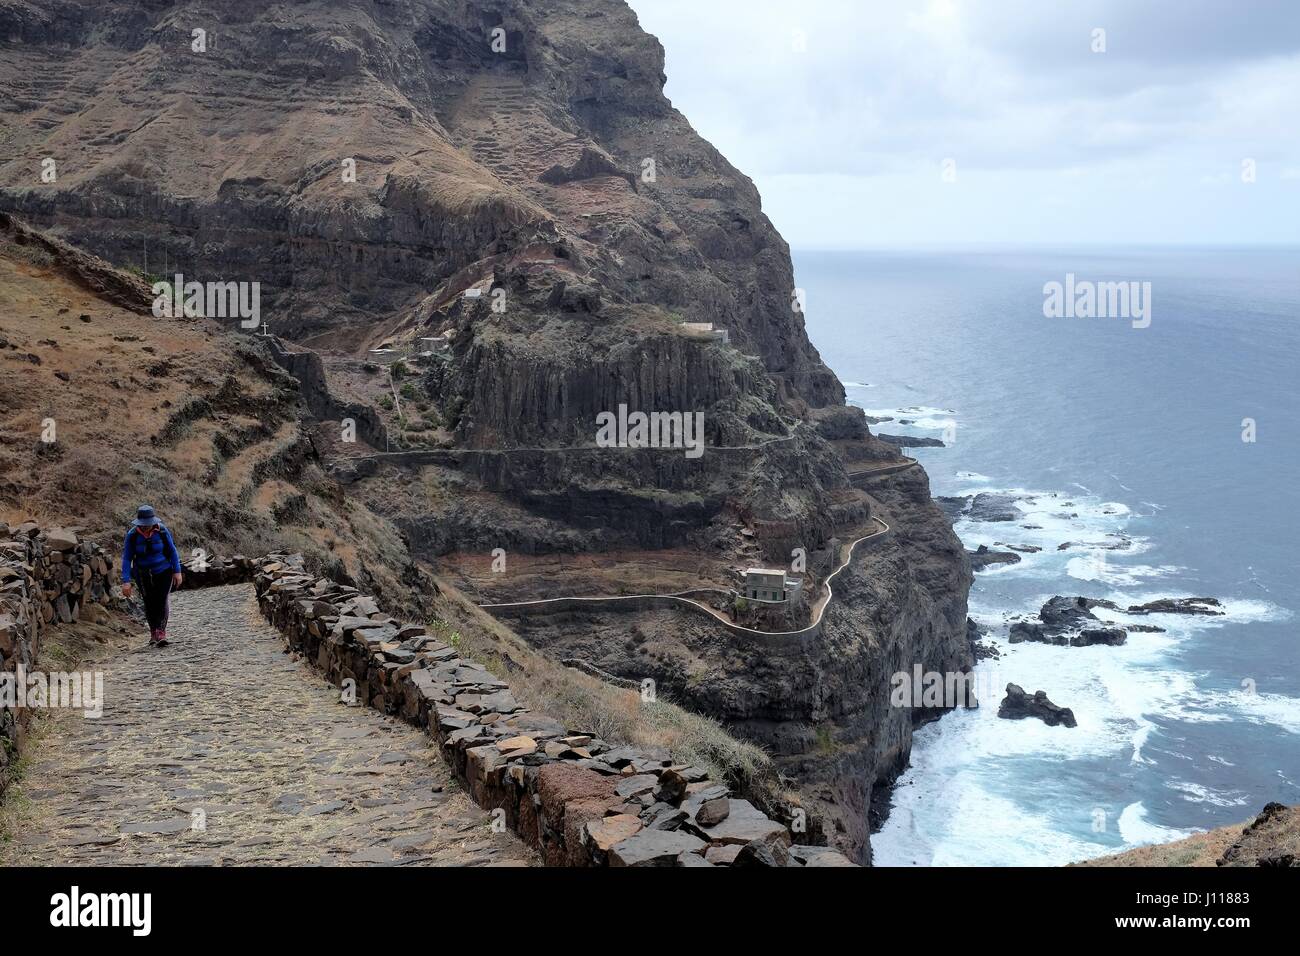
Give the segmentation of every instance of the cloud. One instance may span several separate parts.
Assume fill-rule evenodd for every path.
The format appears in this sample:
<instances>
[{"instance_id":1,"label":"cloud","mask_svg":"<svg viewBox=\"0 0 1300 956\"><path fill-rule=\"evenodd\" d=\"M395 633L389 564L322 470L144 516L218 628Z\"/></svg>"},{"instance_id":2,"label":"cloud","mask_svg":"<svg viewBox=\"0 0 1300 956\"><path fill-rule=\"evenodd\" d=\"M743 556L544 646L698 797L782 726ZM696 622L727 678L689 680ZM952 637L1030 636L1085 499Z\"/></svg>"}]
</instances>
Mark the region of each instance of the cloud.
<instances>
[{"instance_id":1,"label":"cloud","mask_svg":"<svg viewBox=\"0 0 1300 956\"><path fill-rule=\"evenodd\" d=\"M759 183L775 206L791 205L770 192L821 178L864 198L877 192L852 180L917 184L909 193L937 188L939 164L954 158L965 182L994 177L1015 196L1015 184L1046 192L1024 195L1026 204L1058 202L1081 184L1063 179L1084 170L1099 205L1133 201L1133 189L1143 185L1152 196L1149 216L1182 200L1217 177L1236 176L1242 158L1253 158L1262 166L1258 184L1283 182L1279 169L1300 166L1300 5L1288 0L1262 0L1232 7L1213 0L1190 0L1177 4L1123 0L1047 4L1036 0L935 0L905 4L857 0L711 0L630 0L646 28L660 37L667 51L668 94L703 134ZM815 230L815 204L779 226L799 243ZM1242 218L1239 233L1278 233ZM1096 29L1105 29L1105 52L1093 52ZM935 221L938 231L972 231L954 219L949 227Z\"/></svg>"}]
</instances>

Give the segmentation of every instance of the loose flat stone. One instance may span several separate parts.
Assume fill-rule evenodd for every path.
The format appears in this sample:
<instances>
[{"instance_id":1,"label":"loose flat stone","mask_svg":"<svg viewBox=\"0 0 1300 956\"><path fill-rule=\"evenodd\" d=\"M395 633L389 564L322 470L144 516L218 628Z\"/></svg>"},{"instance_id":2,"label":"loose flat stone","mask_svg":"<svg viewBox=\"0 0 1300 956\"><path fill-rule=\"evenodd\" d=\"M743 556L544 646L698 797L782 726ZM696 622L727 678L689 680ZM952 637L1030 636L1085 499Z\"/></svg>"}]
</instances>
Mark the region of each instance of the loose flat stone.
<instances>
[{"instance_id":1,"label":"loose flat stone","mask_svg":"<svg viewBox=\"0 0 1300 956\"><path fill-rule=\"evenodd\" d=\"M497 745L501 753L509 757L521 756L533 753L537 750L537 742L534 738L524 735L520 735L498 741Z\"/></svg>"},{"instance_id":2,"label":"loose flat stone","mask_svg":"<svg viewBox=\"0 0 1300 956\"><path fill-rule=\"evenodd\" d=\"M384 864L396 862L397 856L387 847L381 846L364 849L352 854L350 860L354 863L363 863Z\"/></svg>"},{"instance_id":3,"label":"loose flat stone","mask_svg":"<svg viewBox=\"0 0 1300 956\"><path fill-rule=\"evenodd\" d=\"M722 846L711 846L706 852L705 856L708 862L721 866L728 866L732 864L742 848L744 844L731 844Z\"/></svg>"},{"instance_id":4,"label":"loose flat stone","mask_svg":"<svg viewBox=\"0 0 1300 956\"><path fill-rule=\"evenodd\" d=\"M64 846L71 847L94 846L105 846L114 844L119 842L121 837L117 835L101 835L93 836L73 837L61 842ZM48 842L48 840L42 840L38 842Z\"/></svg>"},{"instance_id":5,"label":"loose flat stone","mask_svg":"<svg viewBox=\"0 0 1300 956\"><path fill-rule=\"evenodd\" d=\"M622 797L631 797L652 791L658 785L658 777L649 774L626 777L616 785L615 792Z\"/></svg>"},{"instance_id":6,"label":"loose flat stone","mask_svg":"<svg viewBox=\"0 0 1300 956\"><path fill-rule=\"evenodd\" d=\"M711 785L705 786L698 784L692 784L688 789L692 787L699 788L690 793L682 803L681 807L691 813L695 813L704 803L714 799L727 797L730 791L725 785Z\"/></svg>"},{"instance_id":7,"label":"loose flat stone","mask_svg":"<svg viewBox=\"0 0 1300 956\"><path fill-rule=\"evenodd\" d=\"M703 827L712 827L726 819L730 811L730 802L725 798L716 798L704 802L695 813L695 819L697 824Z\"/></svg>"},{"instance_id":8,"label":"loose flat stone","mask_svg":"<svg viewBox=\"0 0 1300 956\"><path fill-rule=\"evenodd\" d=\"M705 857L693 852L682 852L677 858L677 865L685 867L712 867L716 865L708 861Z\"/></svg>"},{"instance_id":9,"label":"loose flat stone","mask_svg":"<svg viewBox=\"0 0 1300 956\"><path fill-rule=\"evenodd\" d=\"M702 828L711 841L716 843L743 844L786 832L785 826L769 818L747 801L733 798L729 800L728 815L715 826Z\"/></svg>"},{"instance_id":10,"label":"loose flat stone","mask_svg":"<svg viewBox=\"0 0 1300 956\"><path fill-rule=\"evenodd\" d=\"M601 852L607 852L616 844L634 835L642 829L642 823L635 815L619 814L586 823L586 834L588 841L596 846Z\"/></svg>"},{"instance_id":11,"label":"loose flat stone","mask_svg":"<svg viewBox=\"0 0 1300 956\"><path fill-rule=\"evenodd\" d=\"M391 841L391 846L396 849L401 850L409 849L422 846L434 840L437 835L432 831L422 831L424 832L415 833L398 837Z\"/></svg>"},{"instance_id":12,"label":"loose flat stone","mask_svg":"<svg viewBox=\"0 0 1300 956\"><path fill-rule=\"evenodd\" d=\"M609 852L610 866L675 866L679 855L686 852L697 853L702 851L707 845L703 840L681 831L642 830L632 836L614 845Z\"/></svg>"},{"instance_id":13,"label":"loose flat stone","mask_svg":"<svg viewBox=\"0 0 1300 956\"><path fill-rule=\"evenodd\" d=\"M172 834L182 832L191 829L191 818L185 817L161 821L130 823L123 823L120 828L123 833L140 834Z\"/></svg>"},{"instance_id":14,"label":"loose flat stone","mask_svg":"<svg viewBox=\"0 0 1300 956\"><path fill-rule=\"evenodd\" d=\"M277 812L289 814L296 814L300 812L306 804L307 798L304 794L292 793L284 794L277 798L273 806Z\"/></svg>"},{"instance_id":15,"label":"loose flat stone","mask_svg":"<svg viewBox=\"0 0 1300 956\"><path fill-rule=\"evenodd\" d=\"M303 816L316 816L335 812L346 807L347 803L342 800L334 800L317 804L303 811Z\"/></svg>"},{"instance_id":16,"label":"loose flat stone","mask_svg":"<svg viewBox=\"0 0 1300 956\"><path fill-rule=\"evenodd\" d=\"M795 845L789 848L790 856L805 866L814 867L854 867L858 866L840 852L829 847Z\"/></svg>"}]
</instances>

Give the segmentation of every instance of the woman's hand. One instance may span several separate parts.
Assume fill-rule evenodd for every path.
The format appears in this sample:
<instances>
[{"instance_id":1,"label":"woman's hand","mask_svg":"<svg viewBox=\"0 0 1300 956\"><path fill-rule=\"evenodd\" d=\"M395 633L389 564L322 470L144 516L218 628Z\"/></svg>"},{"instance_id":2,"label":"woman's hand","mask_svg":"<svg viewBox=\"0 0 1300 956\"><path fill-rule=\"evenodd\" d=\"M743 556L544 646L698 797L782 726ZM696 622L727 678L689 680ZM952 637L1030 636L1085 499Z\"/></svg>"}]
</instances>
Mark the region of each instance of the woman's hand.
<instances>
[{"instance_id":1,"label":"woman's hand","mask_svg":"<svg viewBox=\"0 0 1300 956\"><path fill-rule=\"evenodd\" d=\"M183 578L181 572L175 572L172 576L172 584L173 588L178 588L181 586Z\"/></svg>"},{"instance_id":2,"label":"woman's hand","mask_svg":"<svg viewBox=\"0 0 1300 956\"><path fill-rule=\"evenodd\" d=\"M132 594L132 590L133 586L131 582L122 583L121 589L123 597L129 599Z\"/></svg>"}]
</instances>

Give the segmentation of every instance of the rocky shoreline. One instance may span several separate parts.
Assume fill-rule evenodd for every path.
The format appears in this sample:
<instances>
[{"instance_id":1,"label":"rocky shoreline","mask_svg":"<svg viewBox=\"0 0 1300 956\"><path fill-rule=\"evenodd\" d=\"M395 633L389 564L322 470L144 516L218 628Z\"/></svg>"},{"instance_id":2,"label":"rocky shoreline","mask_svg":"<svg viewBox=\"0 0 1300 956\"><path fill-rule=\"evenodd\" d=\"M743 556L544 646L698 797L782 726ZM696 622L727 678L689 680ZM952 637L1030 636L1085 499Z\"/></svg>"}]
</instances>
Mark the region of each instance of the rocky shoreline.
<instances>
[{"instance_id":1,"label":"rocky shoreline","mask_svg":"<svg viewBox=\"0 0 1300 956\"><path fill-rule=\"evenodd\" d=\"M1225 613L1219 599L1202 597L1166 598L1142 604L1123 607L1115 602L1103 599L1055 596L1041 607L1037 621L1016 620L1010 625L1009 643L1036 642L1063 646L1124 645L1129 632L1161 633L1164 629L1154 625L1115 625L1104 622L1093 613L1094 607L1131 615L1170 614L1221 616Z\"/></svg>"}]
</instances>

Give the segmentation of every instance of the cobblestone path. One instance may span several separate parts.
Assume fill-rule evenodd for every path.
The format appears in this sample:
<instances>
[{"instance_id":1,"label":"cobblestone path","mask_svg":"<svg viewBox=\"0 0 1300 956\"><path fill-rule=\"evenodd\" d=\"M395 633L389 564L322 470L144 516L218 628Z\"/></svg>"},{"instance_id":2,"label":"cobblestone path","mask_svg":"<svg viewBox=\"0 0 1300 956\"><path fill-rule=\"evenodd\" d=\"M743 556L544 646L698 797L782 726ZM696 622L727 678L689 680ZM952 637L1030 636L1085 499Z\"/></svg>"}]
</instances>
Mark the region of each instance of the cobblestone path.
<instances>
[{"instance_id":1,"label":"cobblestone path","mask_svg":"<svg viewBox=\"0 0 1300 956\"><path fill-rule=\"evenodd\" d=\"M260 618L251 586L241 585L175 594L167 649L145 648L146 635L104 664L104 715L96 720L65 711L51 716L32 749L26 773L9 795L22 819L12 842L0 848L0 863L11 865L234 865L255 864L532 865L535 855L509 833L492 833L489 816L461 791L426 734L363 706L347 707L317 673L283 653L280 635Z\"/></svg>"}]
</instances>

